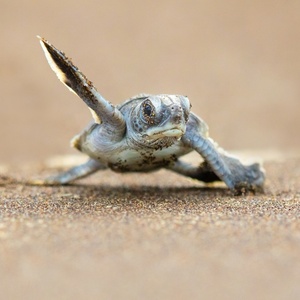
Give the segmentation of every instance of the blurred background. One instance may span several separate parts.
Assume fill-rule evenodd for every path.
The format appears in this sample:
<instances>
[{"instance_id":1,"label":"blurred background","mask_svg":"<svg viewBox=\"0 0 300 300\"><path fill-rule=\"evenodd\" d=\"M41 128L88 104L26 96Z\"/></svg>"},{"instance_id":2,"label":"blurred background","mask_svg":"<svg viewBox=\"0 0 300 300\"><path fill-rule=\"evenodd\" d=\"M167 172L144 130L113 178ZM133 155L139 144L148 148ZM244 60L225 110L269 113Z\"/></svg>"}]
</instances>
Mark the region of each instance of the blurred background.
<instances>
[{"instance_id":1,"label":"blurred background","mask_svg":"<svg viewBox=\"0 0 300 300\"><path fill-rule=\"evenodd\" d=\"M255 0L211 1L206 0L176 1L167 0L161 1L132 1L128 0L76 1L1 1L0 14L1 26L0 77L1 94L0 127L1 142L0 163L18 164L31 161L42 160L53 155L77 152L69 147L69 140L85 126L91 118L88 110L82 101L66 89L58 80L47 64L36 35L41 35L67 54L95 85L105 98L116 104L138 93L164 93L188 95L193 105L193 110L209 123L211 136L226 149L246 150L275 149L283 151L300 148L299 130L300 86L300 1L259 1Z\"/></svg>"}]
</instances>

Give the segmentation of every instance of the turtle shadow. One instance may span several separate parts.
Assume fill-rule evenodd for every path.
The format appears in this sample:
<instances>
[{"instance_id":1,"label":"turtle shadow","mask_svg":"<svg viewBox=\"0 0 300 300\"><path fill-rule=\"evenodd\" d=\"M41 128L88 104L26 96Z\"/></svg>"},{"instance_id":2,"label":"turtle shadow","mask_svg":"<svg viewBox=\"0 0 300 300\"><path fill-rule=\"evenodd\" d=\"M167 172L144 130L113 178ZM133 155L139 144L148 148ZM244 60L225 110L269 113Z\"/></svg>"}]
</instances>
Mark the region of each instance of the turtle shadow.
<instances>
[{"instance_id":1,"label":"turtle shadow","mask_svg":"<svg viewBox=\"0 0 300 300\"><path fill-rule=\"evenodd\" d=\"M109 214L114 213L134 212L136 213L151 212L153 209L162 212L171 211L186 212L198 209L207 203L220 202L221 199L232 196L232 192L225 187L209 187L185 186L181 187L148 185L130 186L119 185L115 186L107 185L91 185L77 183L64 186L65 187L56 187L61 191L57 194L63 193L70 194L70 198L66 199L63 196L60 200L62 205L67 201L71 207L81 207L86 211L97 209Z\"/></svg>"},{"instance_id":2,"label":"turtle shadow","mask_svg":"<svg viewBox=\"0 0 300 300\"><path fill-rule=\"evenodd\" d=\"M122 197L126 196L127 198L131 196L132 198L137 197L148 197L152 199L156 197L156 198L160 199L165 198L185 198L196 197L201 198L210 197L218 197L234 195L232 191L225 187L216 187L194 186L166 186L144 185L133 186L127 185L102 185L90 184L73 183L64 186L70 190L77 190L76 193L90 194L102 196L107 197Z\"/></svg>"},{"instance_id":3,"label":"turtle shadow","mask_svg":"<svg viewBox=\"0 0 300 300\"><path fill-rule=\"evenodd\" d=\"M221 196L233 195L233 192L225 186L213 186L215 185L207 186L175 186L165 185L167 186L159 185L147 185L143 184L139 185L122 184L118 185L103 183L105 184L97 184L80 182L73 182L61 185L45 185L38 183L37 185L34 181L28 180L19 180L11 177L3 182L3 186L10 186L19 185L44 188L48 189L59 190L63 189L78 194L91 194L95 193L103 196L116 195L121 196L125 194L140 195L146 194L154 196L179 195L195 195L212 196L216 195Z\"/></svg>"}]
</instances>

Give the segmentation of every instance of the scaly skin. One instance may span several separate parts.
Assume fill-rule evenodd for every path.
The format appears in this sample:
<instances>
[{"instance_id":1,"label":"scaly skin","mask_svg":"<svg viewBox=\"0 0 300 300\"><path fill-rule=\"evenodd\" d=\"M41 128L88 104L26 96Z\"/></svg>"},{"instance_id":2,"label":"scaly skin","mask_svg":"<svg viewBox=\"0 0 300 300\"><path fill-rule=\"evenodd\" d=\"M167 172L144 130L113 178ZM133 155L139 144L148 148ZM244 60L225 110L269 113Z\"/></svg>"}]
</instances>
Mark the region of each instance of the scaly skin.
<instances>
[{"instance_id":1,"label":"scaly skin","mask_svg":"<svg viewBox=\"0 0 300 300\"><path fill-rule=\"evenodd\" d=\"M191 106L188 98L180 95L154 95L142 94L132 98L115 107L100 95L93 85L65 55L44 39L40 37L40 42L51 67L61 81L84 101L91 110L95 121L72 140L73 146L89 156L89 160L83 164L58 175L34 182L34 184L53 185L67 184L75 180L89 175L97 171L109 168L117 172L148 172L161 168L165 168L183 175L206 182L223 181L229 188L238 192L250 190L262 190L265 177L264 172L258 163L248 166L243 165L238 159L230 155L220 148L208 135L208 128L205 122L190 111ZM205 161L198 166L191 166L183 162L180 157L192 151L198 152Z\"/></svg>"}]
</instances>

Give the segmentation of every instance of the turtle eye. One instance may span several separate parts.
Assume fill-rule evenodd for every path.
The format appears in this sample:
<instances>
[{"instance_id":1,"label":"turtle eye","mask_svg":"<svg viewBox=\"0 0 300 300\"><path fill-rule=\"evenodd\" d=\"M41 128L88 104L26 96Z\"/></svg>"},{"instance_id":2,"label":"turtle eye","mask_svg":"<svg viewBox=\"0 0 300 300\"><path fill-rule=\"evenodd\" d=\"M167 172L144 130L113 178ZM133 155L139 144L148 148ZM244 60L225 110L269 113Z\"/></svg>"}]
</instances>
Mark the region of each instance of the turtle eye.
<instances>
[{"instance_id":1,"label":"turtle eye","mask_svg":"<svg viewBox=\"0 0 300 300\"><path fill-rule=\"evenodd\" d=\"M155 116L155 110L151 102L149 101L145 101L143 104L143 115L145 119L148 123L153 124L154 122L153 123L153 119Z\"/></svg>"},{"instance_id":2,"label":"turtle eye","mask_svg":"<svg viewBox=\"0 0 300 300\"><path fill-rule=\"evenodd\" d=\"M144 105L144 115L147 117L151 117L152 112L152 108L151 105L149 105L148 103Z\"/></svg>"}]
</instances>

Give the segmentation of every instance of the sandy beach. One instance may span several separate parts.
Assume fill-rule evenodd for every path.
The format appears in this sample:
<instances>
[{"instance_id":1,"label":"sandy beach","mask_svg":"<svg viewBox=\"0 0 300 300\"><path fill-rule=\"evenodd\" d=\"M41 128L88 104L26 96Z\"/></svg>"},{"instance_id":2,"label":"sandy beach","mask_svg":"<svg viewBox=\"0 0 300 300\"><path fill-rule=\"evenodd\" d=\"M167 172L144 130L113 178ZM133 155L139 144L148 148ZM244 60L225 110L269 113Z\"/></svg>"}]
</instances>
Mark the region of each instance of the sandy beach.
<instances>
[{"instance_id":1,"label":"sandy beach","mask_svg":"<svg viewBox=\"0 0 300 300\"><path fill-rule=\"evenodd\" d=\"M1 86L0 135L0 281L1 299L262 299L300 299L300 138L300 91L299 87L300 69L300 2L240 1L221 2L213 1L92 1L78 2L54 0L48 3L32 1L0 1L1 32L0 71ZM211 136L223 147L249 159L263 161L267 176L264 194L250 194L236 197L222 184L207 187L200 183L163 170L156 173L123 175L106 171L64 187L47 187L29 186L24 183L31 178L42 178L83 160L69 145L70 139L84 128L91 116L84 103L62 85L47 64L36 35L41 35L67 54L95 85L105 98L116 104L138 93L163 93L188 95L194 111L208 123ZM198 157L193 155L192 162L198 163Z\"/></svg>"}]
</instances>

